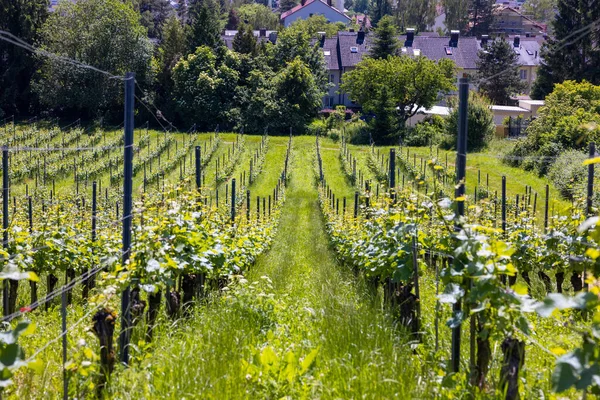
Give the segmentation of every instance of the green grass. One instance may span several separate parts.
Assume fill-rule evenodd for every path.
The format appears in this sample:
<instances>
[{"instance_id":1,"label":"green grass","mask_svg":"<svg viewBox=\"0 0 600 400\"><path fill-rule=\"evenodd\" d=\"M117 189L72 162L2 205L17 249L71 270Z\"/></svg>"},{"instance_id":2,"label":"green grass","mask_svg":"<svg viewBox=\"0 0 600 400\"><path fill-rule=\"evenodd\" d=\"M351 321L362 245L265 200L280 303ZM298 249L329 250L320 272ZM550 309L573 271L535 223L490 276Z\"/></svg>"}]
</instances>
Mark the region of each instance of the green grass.
<instances>
[{"instance_id":1,"label":"green grass","mask_svg":"<svg viewBox=\"0 0 600 400\"><path fill-rule=\"evenodd\" d=\"M314 150L311 138L294 139L294 156L291 181L278 232L273 248L259 260L246 279L250 282L233 288L231 292L199 309L193 318L180 328L162 332L156 339L155 352L147 359L116 375L111 391L116 398L280 398L285 395L294 398L412 398L418 391L413 357L403 337L384 316L378 303L367 292L362 282L337 263L328 243L319 207L312 166ZM309 363L309 355L316 355L314 362Z\"/></svg>"}]
</instances>

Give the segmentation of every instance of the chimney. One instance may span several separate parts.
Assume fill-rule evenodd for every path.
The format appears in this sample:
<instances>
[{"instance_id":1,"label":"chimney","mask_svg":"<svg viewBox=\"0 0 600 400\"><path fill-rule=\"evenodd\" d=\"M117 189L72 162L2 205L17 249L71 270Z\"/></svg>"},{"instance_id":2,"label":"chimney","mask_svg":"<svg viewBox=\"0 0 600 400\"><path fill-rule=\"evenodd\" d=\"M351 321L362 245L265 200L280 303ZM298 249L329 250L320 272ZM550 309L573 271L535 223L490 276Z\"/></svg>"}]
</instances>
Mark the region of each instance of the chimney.
<instances>
[{"instance_id":1,"label":"chimney","mask_svg":"<svg viewBox=\"0 0 600 400\"><path fill-rule=\"evenodd\" d=\"M459 35L460 31L458 30L451 30L450 41L449 46L452 47L457 47L458 45Z\"/></svg>"},{"instance_id":2,"label":"chimney","mask_svg":"<svg viewBox=\"0 0 600 400\"><path fill-rule=\"evenodd\" d=\"M489 35L482 35L481 38L481 47L483 47L487 46L489 38Z\"/></svg>"},{"instance_id":3,"label":"chimney","mask_svg":"<svg viewBox=\"0 0 600 400\"><path fill-rule=\"evenodd\" d=\"M325 42L326 36L326 32L320 31L321 32L317 32L317 36L320 43L320 46L323 47Z\"/></svg>"},{"instance_id":4,"label":"chimney","mask_svg":"<svg viewBox=\"0 0 600 400\"><path fill-rule=\"evenodd\" d=\"M413 28L407 28L406 31L406 36L405 47L412 47L413 41L414 41L415 29Z\"/></svg>"},{"instance_id":5,"label":"chimney","mask_svg":"<svg viewBox=\"0 0 600 400\"><path fill-rule=\"evenodd\" d=\"M336 0L336 7L338 10L339 11L343 13L344 11L344 0Z\"/></svg>"},{"instance_id":6,"label":"chimney","mask_svg":"<svg viewBox=\"0 0 600 400\"><path fill-rule=\"evenodd\" d=\"M332 0L327 0L327 2L328 6L332 7ZM302 0L304 1L306 0Z\"/></svg>"},{"instance_id":7,"label":"chimney","mask_svg":"<svg viewBox=\"0 0 600 400\"><path fill-rule=\"evenodd\" d=\"M520 35L515 35L513 43L514 48L515 47L520 47Z\"/></svg>"},{"instance_id":8,"label":"chimney","mask_svg":"<svg viewBox=\"0 0 600 400\"><path fill-rule=\"evenodd\" d=\"M349 31L350 32L354 32L355 31L354 28L350 28Z\"/></svg>"},{"instance_id":9,"label":"chimney","mask_svg":"<svg viewBox=\"0 0 600 400\"><path fill-rule=\"evenodd\" d=\"M259 37L266 37L266 32L268 31L264 28L260 28L262 29L259 29Z\"/></svg>"},{"instance_id":10,"label":"chimney","mask_svg":"<svg viewBox=\"0 0 600 400\"><path fill-rule=\"evenodd\" d=\"M306 2L306 0L301 0L301 5L304 6Z\"/></svg>"},{"instance_id":11,"label":"chimney","mask_svg":"<svg viewBox=\"0 0 600 400\"><path fill-rule=\"evenodd\" d=\"M365 37L365 33L362 29L362 28L358 31L357 38L357 43L362 44L364 41Z\"/></svg>"}]
</instances>

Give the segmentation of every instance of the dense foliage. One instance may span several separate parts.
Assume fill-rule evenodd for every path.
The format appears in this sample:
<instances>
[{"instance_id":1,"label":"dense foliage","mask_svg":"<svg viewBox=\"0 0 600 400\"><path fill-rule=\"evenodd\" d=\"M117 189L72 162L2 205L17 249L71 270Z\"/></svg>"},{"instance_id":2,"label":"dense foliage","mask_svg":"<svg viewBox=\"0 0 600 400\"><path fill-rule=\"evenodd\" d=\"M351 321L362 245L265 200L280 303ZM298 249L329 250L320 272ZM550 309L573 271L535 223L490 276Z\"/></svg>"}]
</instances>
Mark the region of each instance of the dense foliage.
<instances>
[{"instance_id":1,"label":"dense foliage","mask_svg":"<svg viewBox=\"0 0 600 400\"><path fill-rule=\"evenodd\" d=\"M600 87L587 82L577 83L573 81L567 81L562 84L556 85L554 91L546 97L546 102L544 107L540 109L538 117L527 128L527 137L519 141L512 152L506 157L506 161L514 165L519 165L528 170L535 170L542 175L547 173L548 169L555 159L565 151L572 149L585 151L590 142L598 142L600 132L599 128L600 120Z\"/></svg>"},{"instance_id":2,"label":"dense foliage","mask_svg":"<svg viewBox=\"0 0 600 400\"><path fill-rule=\"evenodd\" d=\"M474 92L470 92L469 97L467 127L467 148L469 152L475 152L485 148L493 136L495 131L494 116L489 107L490 103L486 98ZM458 122L459 106L457 98L452 98L450 102L451 110L446 122L447 133L447 137L444 141L444 147L453 149L457 141L456 138L458 134Z\"/></svg>"}]
</instances>

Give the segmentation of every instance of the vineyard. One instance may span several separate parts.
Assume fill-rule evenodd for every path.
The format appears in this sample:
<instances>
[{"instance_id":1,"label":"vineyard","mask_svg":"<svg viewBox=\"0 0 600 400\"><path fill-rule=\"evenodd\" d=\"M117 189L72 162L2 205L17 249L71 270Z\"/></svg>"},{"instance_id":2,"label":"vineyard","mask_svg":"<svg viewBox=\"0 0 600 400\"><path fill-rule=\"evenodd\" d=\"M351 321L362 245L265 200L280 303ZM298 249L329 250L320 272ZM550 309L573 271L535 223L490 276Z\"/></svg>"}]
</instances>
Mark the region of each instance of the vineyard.
<instances>
[{"instance_id":1,"label":"vineyard","mask_svg":"<svg viewBox=\"0 0 600 400\"><path fill-rule=\"evenodd\" d=\"M133 208L128 216L123 207L123 136L120 127L94 130L32 122L3 125L4 166L10 186L3 211L7 216L3 256L5 260L4 320L13 326L3 341L15 350L3 356L4 395L10 398L173 398L358 398L546 397L555 392L570 399L594 393L598 376L597 297L598 234L596 219L587 219L585 196L569 204L541 179L514 167L508 177L491 170L469 169L466 178L468 193L457 197L454 192L457 171L453 154L434 148L356 146L317 137L252 136L232 133L170 133L141 128L134 129L132 178ZM124 262L121 225L131 219L131 244Z\"/></svg>"}]
</instances>

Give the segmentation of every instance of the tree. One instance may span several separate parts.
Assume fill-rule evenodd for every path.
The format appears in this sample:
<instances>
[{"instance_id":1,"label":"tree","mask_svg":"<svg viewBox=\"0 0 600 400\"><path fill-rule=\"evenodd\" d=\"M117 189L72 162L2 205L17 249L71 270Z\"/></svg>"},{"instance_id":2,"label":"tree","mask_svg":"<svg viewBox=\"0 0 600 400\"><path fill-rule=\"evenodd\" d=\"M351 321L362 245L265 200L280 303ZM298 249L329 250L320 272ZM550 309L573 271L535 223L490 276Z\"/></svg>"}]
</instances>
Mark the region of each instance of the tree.
<instances>
[{"instance_id":1,"label":"tree","mask_svg":"<svg viewBox=\"0 0 600 400\"><path fill-rule=\"evenodd\" d=\"M220 12L220 8L216 0L193 0L189 5L190 31L188 39L188 51L193 54L197 47L206 46L214 48L221 44L220 31L221 33Z\"/></svg>"},{"instance_id":2,"label":"tree","mask_svg":"<svg viewBox=\"0 0 600 400\"><path fill-rule=\"evenodd\" d=\"M377 26L380 20L386 15L392 15L392 8L390 0L372 0L369 7L369 15L373 26Z\"/></svg>"},{"instance_id":3,"label":"tree","mask_svg":"<svg viewBox=\"0 0 600 400\"><path fill-rule=\"evenodd\" d=\"M61 1L56 11L49 16L41 31L41 47L48 52L92 66L115 75L122 75L130 71L136 72L136 80L143 87L148 87L153 78L150 67L152 55L152 46L146 35L146 31L139 21L139 15L128 5L119 0L80 0L75 3ZM38 77L34 87L40 98L41 103L53 110L65 113L73 112L84 117L97 117L109 112L122 115L122 80L112 79L101 73L65 62L57 58L43 58Z\"/></svg>"},{"instance_id":4,"label":"tree","mask_svg":"<svg viewBox=\"0 0 600 400\"><path fill-rule=\"evenodd\" d=\"M177 15L179 19L183 24L187 24L188 20L188 5L187 0L177 0Z\"/></svg>"},{"instance_id":5,"label":"tree","mask_svg":"<svg viewBox=\"0 0 600 400\"><path fill-rule=\"evenodd\" d=\"M33 101L30 88L30 82L38 64L34 55L26 50L5 41L0 41L0 119L3 113L12 114L26 113ZM39 38L39 32L48 15L48 0L0 0L0 30L6 31L29 43L35 43Z\"/></svg>"},{"instance_id":6,"label":"tree","mask_svg":"<svg viewBox=\"0 0 600 400\"><path fill-rule=\"evenodd\" d=\"M402 21L402 27L405 28L414 27L418 31L425 31L434 24L437 13L436 9L437 1L433 0L406 0L402 5L404 17Z\"/></svg>"},{"instance_id":7,"label":"tree","mask_svg":"<svg viewBox=\"0 0 600 400\"><path fill-rule=\"evenodd\" d=\"M508 104L511 95L517 94L526 88L526 84L520 80L518 57L509 43L503 39L498 39L493 41L485 48L479 51L477 64L478 70L477 78L479 82L480 91L484 94L491 100L493 104Z\"/></svg>"},{"instance_id":8,"label":"tree","mask_svg":"<svg viewBox=\"0 0 600 400\"><path fill-rule=\"evenodd\" d=\"M397 37L397 29L392 17L387 15L380 20L375 32L374 44L371 49L370 56L376 59L386 58L391 55L396 55L399 45L399 41Z\"/></svg>"},{"instance_id":9,"label":"tree","mask_svg":"<svg viewBox=\"0 0 600 400\"><path fill-rule=\"evenodd\" d=\"M280 103L281 108L279 122L276 127L280 130L285 130L290 127L297 132L303 132L310 121L317 116L322 104L322 99L323 93L309 68L300 58L297 58L287 64L285 68L278 72L273 81L275 97Z\"/></svg>"},{"instance_id":10,"label":"tree","mask_svg":"<svg viewBox=\"0 0 600 400\"><path fill-rule=\"evenodd\" d=\"M242 22L239 26L238 32L234 35L232 46L234 51L243 54L248 54L254 56L256 55L258 50L257 45L257 40L253 33L252 27L243 23Z\"/></svg>"},{"instance_id":11,"label":"tree","mask_svg":"<svg viewBox=\"0 0 600 400\"><path fill-rule=\"evenodd\" d=\"M437 102L440 93L447 92L454 89L455 73L455 65L451 60L441 59L437 63L422 56L414 58L407 56L389 56L384 59L367 58L362 60L355 69L344 74L341 89L349 95L351 99L360 103L366 112L374 112L379 107L376 102L384 98L381 91L386 90L397 111L396 115L399 129L403 130L406 122L411 116L415 115L420 107L430 108ZM380 132L381 136L390 134L393 132Z\"/></svg>"},{"instance_id":12,"label":"tree","mask_svg":"<svg viewBox=\"0 0 600 400\"><path fill-rule=\"evenodd\" d=\"M558 0L557 7L557 13L553 22L554 38L549 38L542 48L541 53L542 62L539 68L537 78L532 91L532 98L543 98L553 90L553 85L568 80L574 80L579 81L586 80L595 84L600 84L600 49L597 44L599 30L596 23L600 18L600 8L595 0ZM590 29L591 25L592 32L575 34Z\"/></svg>"},{"instance_id":13,"label":"tree","mask_svg":"<svg viewBox=\"0 0 600 400\"><path fill-rule=\"evenodd\" d=\"M556 7L556 0L527 0L523 5L524 13L532 18L536 21L543 23L547 23L551 21L554 15L554 11Z\"/></svg>"},{"instance_id":14,"label":"tree","mask_svg":"<svg viewBox=\"0 0 600 400\"><path fill-rule=\"evenodd\" d=\"M462 34L467 31L467 28L469 20L469 0L442 0L442 4L444 8L445 16L445 25L448 30L460 30Z\"/></svg>"},{"instance_id":15,"label":"tree","mask_svg":"<svg viewBox=\"0 0 600 400\"><path fill-rule=\"evenodd\" d=\"M277 42L273 48L270 60L270 64L273 70L277 72L286 67L287 64L298 58L310 69L317 85L324 93L328 84L328 71L325 64L323 53L318 44L310 45L310 37L307 32L295 29L285 29L279 34Z\"/></svg>"},{"instance_id":16,"label":"tree","mask_svg":"<svg viewBox=\"0 0 600 400\"><path fill-rule=\"evenodd\" d=\"M467 124L468 122L467 139L467 148L468 152L478 151L486 147L493 136L495 129L494 116L489 107L490 103L485 97L481 96L474 92L470 92L469 97ZM457 140L458 130L458 102L455 96L449 103L451 110L446 122L449 148L455 148Z\"/></svg>"},{"instance_id":17,"label":"tree","mask_svg":"<svg viewBox=\"0 0 600 400\"><path fill-rule=\"evenodd\" d=\"M278 28L279 24L279 18L269 7L256 3L245 4L240 7L238 11L239 19L250 25L255 29L265 29L274 30Z\"/></svg>"},{"instance_id":18,"label":"tree","mask_svg":"<svg viewBox=\"0 0 600 400\"><path fill-rule=\"evenodd\" d=\"M355 0L353 6L353 8L354 12L359 13L365 13L368 11L369 5L369 0Z\"/></svg>"},{"instance_id":19,"label":"tree","mask_svg":"<svg viewBox=\"0 0 600 400\"><path fill-rule=\"evenodd\" d=\"M238 27L240 20L238 16L238 14L236 10L232 8L229 12L228 16L228 20L226 25L226 29L231 30L236 30Z\"/></svg>"},{"instance_id":20,"label":"tree","mask_svg":"<svg viewBox=\"0 0 600 400\"><path fill-rule=\"evenodd\" d=\"M170 96L173 87L172 76L172 70L178 61L186 52L185 37L185 31L179 20L175 16L171 16L162 26L163 37L158 52L158 60L160 65L160 69L157 75L157 83L156 87L157 97L157 102L160 107L167 105L166 110L167 115L171 109Z\"/></svg>"},{"instance_id":21,"label":"tree","mask_svg":"<svg viewBox=\"0 0 600 400\"><path fill-rule=\"evenodd\" d=\"M373 141L380 143L396 135L398 126L396 116L396 107L393 99L390 95L387 88L384 85L373 102L373 108L372 110L375 115L375 117L371 119L370 123Z\"/></svg>"},{"instance_id":22,"label":"tree","mask_svg":"<svg viewBox=\"0 0 600 400\"><path fill-rule=\"evenodd\" d=\"M298 3L298 1L296 0L280 0L279 3L279 8L281 12L282 13L283 13L295 7Z\"/></svg>"},{"instance_id":23,"label":"tree","mask_svg":"<svg viewBox=\"0 0 600 400\"><path fill-rule=\"evenodd\" d=\"M484 34L488 34L494 17L493 12L493 7L496 1L494 0L471 0L469 7L470 23L471 25L470 32L473 36Z\"/></svg>"},{"instance_id":24,"label":"tree","mask_svg":"<svg viewBox=\"0 0 600 400\"><path fill-rule=\"evenodd\" d=\"M173 69L173 95L179 117L189 125L196 123L200 129L214 129L216 124L227 127L231 127L230 114L235 105L234 100L239 79L239 58L236 53L222 47L216 51L207 46L201 46L196 49L195 53L181 59Z\"/></svg>"},{"instance_id":25,"label":"tree","mask_svg":"<svg viewBox=\"0 0 600 400\"><path fill-rule=\"evenodd\" d=\"M161 29L164 23L173 12L173 10L169 0L141 0L137 9L141 15L141 22L148 30L149 37L154 38L158 38L162 37L162 33Z\"/></svg>"}]
</instances>

